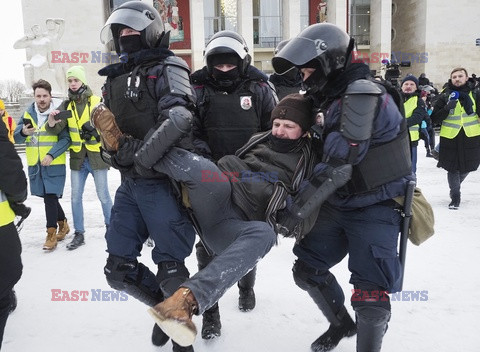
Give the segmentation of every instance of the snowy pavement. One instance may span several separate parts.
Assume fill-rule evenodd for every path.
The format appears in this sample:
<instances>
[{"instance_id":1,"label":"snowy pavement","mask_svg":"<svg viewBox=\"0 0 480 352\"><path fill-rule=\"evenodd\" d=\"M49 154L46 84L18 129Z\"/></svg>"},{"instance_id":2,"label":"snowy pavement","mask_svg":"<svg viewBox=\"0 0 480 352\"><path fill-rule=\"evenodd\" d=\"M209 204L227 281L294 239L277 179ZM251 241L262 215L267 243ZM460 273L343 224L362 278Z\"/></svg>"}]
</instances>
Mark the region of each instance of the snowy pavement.
<instances>
[{"instance_id":1,"label":"snowy pavement","mask_svg":"<svg viewBox=\"0 0 480 352\"><path fill-rule=\"evenodd\" d=\"M7 322L2 351L9 352L45 351L54 352L106 351L110 352L144 351L171 351L171 342L161 348L152 345L150 339L153 321L147 313L147 307L133 298L113 292L106 283L103 272L106 257L103 219L100 203L96 197L93 179L89 176L84 197L84 205L86 222L86 244L75 251L68 251L65 246L71 240L74 229L53 253L41 250L45 239L45 218L42 198L29 196L27 203L33 210L21 233L24 269L22 278L15 287L18 298L18 307ZM389 352L419 351L426 352L479 352L480 338L476 322L480 312L480 303L476 296L480 289L479 273L475 266L480 255L480 172L471 173L462 186L462 202L459 210L448 210L448 189L445 171L436 167L436 161L425 157L423 147L419 147L418 184L434 208L436 220L436 235L419 247L409 244L404 285L405 296L392 303L392 318L381 350ZM306 293L295 286L291 273L291 266L295 258L291 252L293 240L284 238L259 264L256 285L257 307L247 314L237 309L238 289L234 286L220 301L222 324L222 336L215 340L205 341L198 337L194 344L195 351L228 352L245 351L308 352L310 344L328 327L328 323ZM352 287L348 284L349 274L345 260L332 270L345 291L348 310L354 313L348 301ZM70 221L71 219L69 174L67 176L65 193L61 203ZM120 180L119 172L112 169L109 173L110 191L113 197ZM355 351L355 338L342 340L335 352ZM157 272L150 255L151 249L147 247L139 260ZM186 260L191 273L196 272L196 260L194 254ZM197 327L201 330L201 317L193 317ZM76 301L60 300L67 297Z\"/></svg>"}]
</instances>

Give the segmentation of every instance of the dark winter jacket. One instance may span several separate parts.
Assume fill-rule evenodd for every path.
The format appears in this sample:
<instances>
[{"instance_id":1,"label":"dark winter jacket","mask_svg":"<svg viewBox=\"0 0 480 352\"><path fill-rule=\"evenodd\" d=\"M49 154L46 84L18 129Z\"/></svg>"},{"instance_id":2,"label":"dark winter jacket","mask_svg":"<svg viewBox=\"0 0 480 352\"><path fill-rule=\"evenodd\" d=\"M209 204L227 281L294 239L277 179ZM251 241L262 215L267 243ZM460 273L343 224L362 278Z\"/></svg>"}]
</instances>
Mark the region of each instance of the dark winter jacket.
<instances>
[{"instance_id":1,"label":"dark winter jacket","mask_svg":"<svg viewBox=\"0 0 480 352\"><path fill-rule=\"evenodd\" d=\"M22 163L13 145L9 140L7 128L3 123L0 123L0 171L0 190L4 192L10 202L23 202L27 196L27 182Z\"/></svg>"},{"instance_id":2,"label":"dark winter jacket","mask_svg":"<svg viewBox=\"0 0 480 352\"><path fill-rule=\"evenodd\" d=\"M301 181L311 172L312 164L310 140L303 137L293 142L288 153L276 150L270 131L254 136L245 147L240 150L240 156L228 155L221 158L217 163L220 170L230 176L233 202L242 209L248 220L267 221L269 214L267 209L273 195L276 191L276 187L281 186L286 191L284 196L294 193L298 188ZM283 205L284 198L278 202ZM295 179L300 174L301 179Z\"/></svg>"}]
</instances>

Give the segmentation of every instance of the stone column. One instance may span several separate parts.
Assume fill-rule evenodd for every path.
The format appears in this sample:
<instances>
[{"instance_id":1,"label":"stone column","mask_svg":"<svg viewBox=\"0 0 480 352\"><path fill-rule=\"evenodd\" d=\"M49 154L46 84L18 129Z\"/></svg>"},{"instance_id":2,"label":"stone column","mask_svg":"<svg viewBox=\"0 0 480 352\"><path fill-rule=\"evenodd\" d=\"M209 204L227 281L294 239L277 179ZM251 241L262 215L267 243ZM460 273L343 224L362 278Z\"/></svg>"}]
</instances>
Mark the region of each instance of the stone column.
<instances>
[{"instance_id":1,"label":"stone column","mask_svg":"<svg viewBox=\"0 0 480 352\"><path fill-rule=\"evenodd\" d=\"M203 51L205 47L205 41L204 20L204 13L203 0L190 0L190 25L191 47L192 73L196 70L200 69L204 66L203 57Z\"/></svg>"},{"instance_id":2,"label":"stone column","mask_svg":"<svg viewBox=\"0 0 480 352\"><path fill-rule=\"evenodd\" d=\"M242 35L246 42L249 49L249 53L252 58L251 62L254 63L254 54L253 31L253 0L243 0L237 2L237 12L238 28L238 32Z\"/></svg>"},{"instance_id":3,"label":"stone column","mask_svg":"<svg viewBox=\"0 0 480 352\"><path fill-rule=\"evenodd\" d=\"M282 14L283 28L282 39L290 39L296 36L301 31L299 18L300 18L300 1L282 0Z\"/></svg>"},{"instance_id":4,"label":"stone column","mask_svg":"<svg viewBox=\"0 0 480 352\"><path fill-rule=\"evenodd\" d=\"M346 31L347 29L347 0L328 0L327 9L327 22L334 24Z\"/></svg>"},{"instance_id":5,"label":"stone column","mask_svg":"<svg viewBox=\"0 0 480 352\"><path fill-rule=\"evenodd\" d=\"M370 9L370 58L374 61L379 61L377 62L370 62L370 69L380 72L382 66L381 61L382 54L388 53L390 60L391 48L392 12L392 0L371 0Z\"/></svg>"}]
</instances>

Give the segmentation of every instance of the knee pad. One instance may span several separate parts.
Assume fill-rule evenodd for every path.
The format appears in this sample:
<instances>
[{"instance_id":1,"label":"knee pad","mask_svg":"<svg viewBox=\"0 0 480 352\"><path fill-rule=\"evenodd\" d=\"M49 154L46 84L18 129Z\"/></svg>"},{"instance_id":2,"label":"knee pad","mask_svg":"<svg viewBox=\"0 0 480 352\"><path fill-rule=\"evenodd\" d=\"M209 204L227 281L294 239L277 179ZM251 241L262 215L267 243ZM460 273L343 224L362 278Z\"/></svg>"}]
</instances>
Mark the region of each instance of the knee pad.
<instances>
[{"instance_id":1,"label":"knee pad","mask_svg":"<svg viewBox=\"0 0 480 352\"><path fill-rule=\"evenodd\" d=\"M125 292L131 296L150 306L152 306L163 300L163 296L156 281L154 274L144 265L136 260L129 259L109 254L104 271L108 284L114 289Z\"/></svg>"},{"instance_id":2,"label":"knee pad","mask_svg":"<svg viewBox=\"0 0 480 352\"><path fill-rule=\"evenodd\" d=\"M390 312L391 310L390 300L388 294L384 289L379 286L371 284L355 284L353 293L351 299L351 303L353 308L357 311L358 308L367 307L378 307Z\"/></svg>"},{"instance_id":3,"label":"knee pad","mask_svg":"<svg viewBox=\"0 0 480 352\"><path fill-rule=\"evenodd\" d=\"M341 324L342 319L346 312L344 305L345 298L344 294L335 277L327 270L317 270L303 262L298 259L293 266L293 275L296 285L308 293L330 323L337 326Z\"/></svg>"},{"instance_id":4,"label":"knee pad","mask_svg":"<svg viewBox=\"0 0 480 352\"><path fill-rule=\"evenodd\" d=\"M172 295L178 288L183 283L189 278L189 271L185 266L183 262L167 261L169 262L160 262L158 265L158 272L156 276L159 285L164 297L166 298Z\"/></svg>"}]
</instances>

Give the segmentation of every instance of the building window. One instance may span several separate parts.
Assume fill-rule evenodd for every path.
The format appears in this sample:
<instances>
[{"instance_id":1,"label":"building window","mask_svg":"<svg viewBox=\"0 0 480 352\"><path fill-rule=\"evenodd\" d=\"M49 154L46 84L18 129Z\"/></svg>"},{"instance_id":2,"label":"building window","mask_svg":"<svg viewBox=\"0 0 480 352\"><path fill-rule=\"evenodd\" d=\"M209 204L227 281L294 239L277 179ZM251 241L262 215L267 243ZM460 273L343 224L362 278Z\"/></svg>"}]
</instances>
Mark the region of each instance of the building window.
<instances>
[{"instance_id":1,"label":"building window","mask_svg":"<svg viewBox=\"0 0 480 352\"><path fill-rule=\"evenodd\" d=\"M255 47L275 48L278 43L282 40L282 13L281 0L253 0L253 22L254 44Z\"/></svg>"},{"instance_id":2,"label":"building window","mask_svg":"<svg viewBox=\"0 0 480 352\"><path fill-rule=\"evenodd\" d=\"M355 40L358 45L370 45L370 0L352 0L350 10L350 34Z\"/></svg>"},{"instance_id":3,"label":"building window","mask_svg":"<svg viewBox=\"0 0 480 352\"><path fill-rule=\"evenodd\" d=\"M237 19L236 15L237 11L237 1L231 0L204 0L204 18L205 40L205 44L216 33L223 30L229 30L237 32Z\"/></svg>"}]
</instances>

